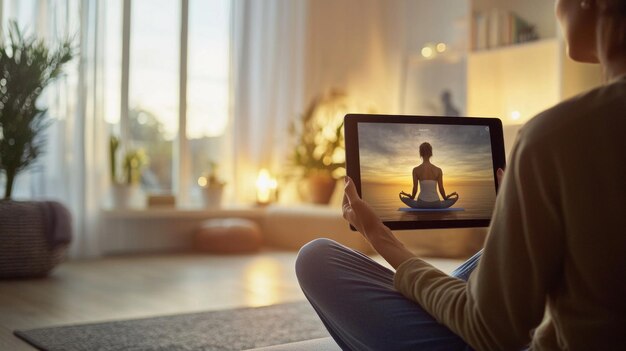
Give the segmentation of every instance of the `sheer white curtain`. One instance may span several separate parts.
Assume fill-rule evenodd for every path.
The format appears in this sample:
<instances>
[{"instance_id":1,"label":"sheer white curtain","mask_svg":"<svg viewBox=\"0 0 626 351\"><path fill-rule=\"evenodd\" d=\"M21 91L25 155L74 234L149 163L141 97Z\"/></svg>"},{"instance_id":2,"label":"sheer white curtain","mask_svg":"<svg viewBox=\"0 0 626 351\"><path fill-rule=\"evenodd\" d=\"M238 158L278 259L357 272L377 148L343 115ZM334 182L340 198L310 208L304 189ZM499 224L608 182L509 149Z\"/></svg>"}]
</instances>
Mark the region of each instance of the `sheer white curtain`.
<instances>
[{"instance_id":1,"label":"sheer white curtain","mask_svg":"<svg viewBox=\"0 0 626 351\"><path fill-rule=\"evenodd\" d=\"M70 250L70 256L76 258L99 256L99 221L100 201L107 188L106 129L102 114L103 72L103 18L105 1L91 0L5 0L0 2L3 29L9 20L16 20L20 28L26 28L51 43L69 37L73 38L77 53L75 59L65 67L65 75L48 87L40 102L47 110L52 123L47 132L47 147L35 166L18 176L14 193L17 200L30 199L54 199L63 203L70 209L73 217L74 238Z\"/></svg>"},{"instance_id":2,"label":"sheer white curtain","mask_svg":"<svg viewBox=\"0 0 626 351\"><path fill-rule=\"evenodd\" d=\"M238 201L247 202L254 199L254 178L259 168L265 167L278 174L290 155L288 129L290 121L300 117L309 102L319 95L338 89L362 101L364 106L377 106L381 112L392 113L397 112L402 62L406 41L405 1L371 0L264 0L234 0L233 11L233 120L231 132L233 137L235 188Z\"/></svg>"},{"instance_id":3,"label":"sheer white curtain","mask_svg":"<svg viewBox=\"0 0 626 351\"><path fill-rule=\"evenodd\" d=\"M257 1L253 0L234 0L233 5L233 68L233 120L231 131L234 155L235 195L238 200L248 203L255 200L255 178L260 168L267 168L274 172L278 172L282 164L286 161L288 144L287 132L290 121L304 110L305 39L308 1L274 0Z\"/></svg>"}]
</instances>

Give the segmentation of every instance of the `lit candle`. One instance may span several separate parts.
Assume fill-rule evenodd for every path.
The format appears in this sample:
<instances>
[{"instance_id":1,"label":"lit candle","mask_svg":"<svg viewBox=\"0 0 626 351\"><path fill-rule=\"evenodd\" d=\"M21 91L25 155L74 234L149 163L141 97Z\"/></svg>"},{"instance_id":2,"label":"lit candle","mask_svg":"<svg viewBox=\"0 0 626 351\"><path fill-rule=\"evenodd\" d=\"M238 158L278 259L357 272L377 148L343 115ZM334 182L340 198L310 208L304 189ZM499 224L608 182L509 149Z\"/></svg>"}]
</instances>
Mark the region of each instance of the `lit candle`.
<instances>
[{"instance_id":1,"label":"lit candle","mask_svg":"<svg viewBox=\"0 0 626 351\"><path fill-rule=\"evenodd\" d=\"M257 178L256 184L257 192L257 202L260 204L266 204L270 203L273 199L277 186L277 182L275 178L272 178L268 170L266 169L261 169Z\"/></svg>"}]
</instances>

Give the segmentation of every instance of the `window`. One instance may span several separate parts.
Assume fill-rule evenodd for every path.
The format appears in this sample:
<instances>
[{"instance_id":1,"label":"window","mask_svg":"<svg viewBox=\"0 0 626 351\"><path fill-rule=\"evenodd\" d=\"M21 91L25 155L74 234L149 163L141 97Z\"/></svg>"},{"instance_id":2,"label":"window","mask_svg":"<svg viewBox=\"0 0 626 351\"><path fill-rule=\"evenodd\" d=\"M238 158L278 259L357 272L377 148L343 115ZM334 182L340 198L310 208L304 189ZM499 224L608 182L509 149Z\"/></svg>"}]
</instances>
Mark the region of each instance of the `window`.
<instances>
[{"instance_id":1,"label":"window","mask_svg":"<svg viewBox=\"0 0 626 351\"><path fill-rule=\"evenodd\" d=\"M142 183L145 191L156 192L171 192L174 188L172 183L174 166L173 149L178 132L179 106L180 36L181 22L180 13L181 7L179 2L168 0L132 0L131 7L129 83L128 98L128 123L130 142L133 147L145 150L149 159L149 164L142 174Z\"/></svg>"},{"instance_id":2,"label":"window","mask_svg":"<svg viewBox=\"0 0 626 351\"><path fill-rule=\"evenodd\" d=\"M126 149L144 148L150 161L142 176L142 186L146 192L174 192L180 202L193 197L192 191L198 178L214 162L219 162L220 148L228 120L230 41L230 0L107 0L107 32L105 38L111 57L107 56L106 93L106 117L112 133L119 134ZM187 101L183 109L180 105L180 101ZM185 130L180 130L179 126L186 126ZM127 48L122 44L127 40Z\"/></svg>"},{"instance_id":3,"label":"window","mask_svg":"<svg viewBox=\"0 0 626 351\"><path fill-rule=\"evenodd\" d=\"M219 156L225 154L222 148L223 138L227 125L229 109L229 81L230 11L229 0L190 0L189 9L188 75L187 84L187 111L186 136L188 140L188 150L190 157L190 168L188 176L188 183L192 189L197 189L196 182L201 175L206 172L212 163L223 163ZM192 199L196 199L200 194L192 191ZM207 14L210 14L210 20L206 20ZM225 171L218 167L218 173Z\"/></svg>"},{"instance_id":4,"label":"window","mask_svg":"<svg viewBox=\"0 0 626 351\"><path fill-rule=\"evenodd\" d=\"M95 3L77 0L50 1L30 0L0 0L0 23L5 27L9 19L15 19L22 28L47 38L51 36L61 37L80 34L80 17L85 7L94 15L97 7L98 19L104 19L102 35L97 34L104 51L103 67L103 113L110 134L120 137L122 141L122 151L141 148L147 152L150 161L142 176L142 186L147 193L169 192L176 193L179 203L188 203L195 198L199 201L197 180L214 162L223 163L224 159L222 146L228 121L229 104L231 0L109 0ZM46 166L63 164L58 160L74 150L64 150L63 137L66 126L61 123L50 129L50 147L59 152L49 152L50 157L16 179L14 194L17 198L46 193L42 173L46 169L46 177L64 177L62 172L52 174ZM73 90L78 84L78 60L67 66L65 70L72 73L54 83L57 87L47 106L51 116L60 120L73 114L76 97ZM59 94L67 95L67 99L58 99ZM40 177L31 177L31 173L38 173ZM187 102L181 109L180 101ZM5 181L0 172L0 183ZM4 193L0 184L0 197ZM178 126L186 126L182 131Z\"/></svg>"}]
</instances>

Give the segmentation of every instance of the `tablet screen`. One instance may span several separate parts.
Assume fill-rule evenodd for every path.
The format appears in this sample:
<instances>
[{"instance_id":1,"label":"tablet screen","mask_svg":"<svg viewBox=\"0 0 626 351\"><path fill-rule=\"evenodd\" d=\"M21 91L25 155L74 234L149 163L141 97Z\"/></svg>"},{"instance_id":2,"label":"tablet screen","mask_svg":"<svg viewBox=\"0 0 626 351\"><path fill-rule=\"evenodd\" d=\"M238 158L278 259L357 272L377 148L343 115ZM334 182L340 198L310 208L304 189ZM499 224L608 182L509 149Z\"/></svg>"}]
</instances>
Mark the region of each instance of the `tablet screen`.
<instances>
[{"instance_id":1,"label":"tablet screen","mask_svg":"<svg viewBox=\"0 0 626 351\"><path fill-rule=\"evenodd\" d=\"M384 222L430 222L461 221L467 223L488 223L494 209L496 194L494 171L496 167L492 150L493 142L491 126L487 124L461 125L457 124L417 123L370 123L361 120L356 126L358 137L359 190L362 197L375 211ZM445 223L431 227L448 227Z\"/></svg>"}]
</instances>

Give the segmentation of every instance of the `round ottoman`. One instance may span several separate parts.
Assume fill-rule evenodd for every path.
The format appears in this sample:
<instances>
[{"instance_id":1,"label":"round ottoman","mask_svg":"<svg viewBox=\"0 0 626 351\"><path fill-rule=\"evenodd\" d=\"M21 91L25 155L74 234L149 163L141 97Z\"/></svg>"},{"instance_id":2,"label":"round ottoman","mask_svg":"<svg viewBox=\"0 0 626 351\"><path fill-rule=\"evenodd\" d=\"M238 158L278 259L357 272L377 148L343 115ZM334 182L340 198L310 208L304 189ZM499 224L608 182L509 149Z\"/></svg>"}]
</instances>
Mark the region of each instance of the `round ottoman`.
<instances>
[{"instance_id":1,"label":"round ottoman","mask_svg":"<svg viewBox=\"0 0 626 351\"><path fill-rule=\"evenodd\" d=\"M195 248L201 251L205 252L225 254L249 253L258 251L261 247L262 239L260 228L255 222L245 219L213 219L203 222L200 228L195 235Z\"/></svg>"}]
</instances>

